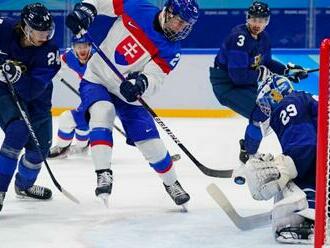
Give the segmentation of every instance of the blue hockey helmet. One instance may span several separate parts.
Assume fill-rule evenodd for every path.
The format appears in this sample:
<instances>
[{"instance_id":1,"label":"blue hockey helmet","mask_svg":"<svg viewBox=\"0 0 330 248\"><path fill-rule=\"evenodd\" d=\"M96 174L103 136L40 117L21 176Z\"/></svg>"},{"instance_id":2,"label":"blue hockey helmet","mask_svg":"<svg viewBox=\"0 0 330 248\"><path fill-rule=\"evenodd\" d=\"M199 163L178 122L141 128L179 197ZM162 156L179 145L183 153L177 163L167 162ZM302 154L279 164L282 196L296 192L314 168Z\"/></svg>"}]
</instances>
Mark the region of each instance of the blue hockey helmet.
<instances>
[{"instance_id":1,"label":"blue hockey helmet","mask_svg":"<svg viewBox=\"0 0 330 248\"><path fill-rule=\"evenodd\" d=\"M260 109L265 115L269 117L271 113L271 112L286 95L290 94L293 90L293 88L291 83L288 78L275 74L273 74L265 79L259 86L258 89L257 99L256 102Z\"/></svg>"},{"instance_id":2,"label":"blue hockey helmet","mask_svg":"<svg viewBox=\"0 0 330 248\"><path fill-rule=\"evenodd\" d=\"M21 12L21 19L22 27L25 28L24 32L28 35L34 30L39 31L38 36L42 37L46 36L47 40L52 39L53 36L55 32L55 24L52 16L48 10L43 4L39 3L32 3L34 4L29 4L24 7Z\"/></svg>"},{"instance_id":3,"label":"blue hockey helmet","mask_svg":"<svg viewBox=\"0 0 330 248\"><path fill-rule=\"evenodd\" d=\"M90 41L84 36L82 36L78 38L77 36L73 36L71 39L71 42L74 46L74 44L83 43L90 43Z\"/></svg>"},{"instance_id":4,"label":"blue hockey helmet","mask_svg":"<svg viewBox=\"0 0 330 248\"><path fill-rule=\"evenodd\" d=\"M165 35L169 40L174 41L185 39L188 36L192 29L193 25L197 22L199 14L199 7L196 0L167 0L164 5L165 8L163 30ZM171 29L171 20L175 20L176 16L186 23L180 30L174 30L173 27Z\"/></svg>"}]
</instances>

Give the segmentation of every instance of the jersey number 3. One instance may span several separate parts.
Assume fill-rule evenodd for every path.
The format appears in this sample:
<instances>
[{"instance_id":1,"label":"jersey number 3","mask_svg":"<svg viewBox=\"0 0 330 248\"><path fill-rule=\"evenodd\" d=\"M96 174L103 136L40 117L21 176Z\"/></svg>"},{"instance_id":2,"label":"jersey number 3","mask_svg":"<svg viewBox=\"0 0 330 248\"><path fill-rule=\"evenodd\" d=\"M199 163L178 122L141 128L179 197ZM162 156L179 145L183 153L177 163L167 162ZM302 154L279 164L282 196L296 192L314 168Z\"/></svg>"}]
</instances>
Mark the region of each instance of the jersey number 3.
<instances>
[{"instance_id":1,"label":"jersey number 3","mask_svg":"<svg viewBox=\"0 0 330 248\"><path fill-rule=\"evenodd\" d=\"M240 48L241 47L244 45L245 40L245 36L243 35L239 35L238 38L237 44Z\"/></svg>"},{"instance_id":2,"label":"jersey number 3","mask_svg":"<svg viewBox=\"0 0 330 248\"><path fill-rule=\"evenodd\" d=\"M290 120L290 117L296 116L298 113L296 108L294 104L291 104L287 106L285 110L283 110L280 112L280 116L282 123L284 126L288 124Z\"/></svg>"}]
</instances>

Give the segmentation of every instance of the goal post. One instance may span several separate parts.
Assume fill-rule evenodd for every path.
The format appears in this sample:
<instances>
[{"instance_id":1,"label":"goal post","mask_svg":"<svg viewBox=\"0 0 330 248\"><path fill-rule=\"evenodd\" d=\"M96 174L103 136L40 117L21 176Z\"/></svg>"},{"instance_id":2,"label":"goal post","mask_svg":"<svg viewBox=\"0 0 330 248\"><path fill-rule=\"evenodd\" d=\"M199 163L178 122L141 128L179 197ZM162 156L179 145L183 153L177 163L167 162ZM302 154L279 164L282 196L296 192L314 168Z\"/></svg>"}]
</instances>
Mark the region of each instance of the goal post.
<instances>
[{"instance_id":1,"label":"goal post","mask_svg":"<svg viewBox=\"0 0 330 248\"><path fill-rule=\"evenodd\" d=\"M328 219L329 203L329 169L330 171L329 162L329 144L330 134L329 130L330 110L330 99L329 95L330 79L330 39L326 39L322 41L320 49L320 66L319 89L318 118L317 146L316 173L316 205L315 228L315 241L314 248L324 248L327 241L327 234L329 227Z\"/></svg>"}]
</instances>

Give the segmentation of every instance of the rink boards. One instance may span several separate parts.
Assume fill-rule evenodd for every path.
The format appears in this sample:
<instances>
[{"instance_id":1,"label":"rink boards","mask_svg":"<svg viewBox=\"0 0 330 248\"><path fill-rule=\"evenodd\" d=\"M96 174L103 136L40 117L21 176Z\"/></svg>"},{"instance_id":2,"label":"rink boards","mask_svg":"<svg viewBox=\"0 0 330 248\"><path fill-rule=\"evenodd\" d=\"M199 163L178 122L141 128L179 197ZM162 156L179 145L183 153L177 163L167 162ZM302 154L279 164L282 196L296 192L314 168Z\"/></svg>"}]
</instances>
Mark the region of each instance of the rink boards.
<instances>
[{"instance_id":1,"label":"rink boards","mask_svg":"<svg viewBox=\"0 0 330 248\"><path fill-rule=\"evenodd\" d=\"M217 51L216 49L203 49L199 50L191 49L187 49L183 51L180 62L176 68L166 79L162 90L149 99L145 99L148 103L160 116L173 117L232 117L235 113L220 105L213 93L211 85L209 81L209 68L212 64ZM292 49L288 50L278 49L274 49L273 54L273 58L285 64L289 62L295 63L301 65L306 68L314 69L319 67L319 51L316 49ZM75 107L79 104L79 100L67 87L57 80L54 80L53 113L56 115L66 109ZM318 72L309 74L308 79L304 80L298 84L294 84L295 90L303 90L314 94L318 94ZM71 83L74 87L78 88L79 82L69 74L65 74L65 79Z\"/></svg>"}]
</instances>

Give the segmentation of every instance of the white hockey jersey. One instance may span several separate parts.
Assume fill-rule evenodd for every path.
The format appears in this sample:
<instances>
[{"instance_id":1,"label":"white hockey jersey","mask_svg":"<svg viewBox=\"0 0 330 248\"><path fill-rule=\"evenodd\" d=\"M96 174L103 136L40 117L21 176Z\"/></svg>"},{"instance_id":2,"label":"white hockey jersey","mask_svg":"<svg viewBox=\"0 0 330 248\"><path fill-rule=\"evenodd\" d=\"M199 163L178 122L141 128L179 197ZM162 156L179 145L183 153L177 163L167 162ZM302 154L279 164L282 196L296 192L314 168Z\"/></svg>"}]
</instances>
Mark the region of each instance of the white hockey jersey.
<instances>
[{"instance_id":1,"label":"white hockey jersey","mask_svg":"<svg viewBox=\"0 0 330 248\"><path fill-rule=\"evenodd\" d=\"M157 31L154 24L160 10L145 0L84 0L83 2L91 4L95 6L99 15L105 15L117 18L113 25L106 31L105 37L100 44L101 49L125 78L131 72L139 71L144 73L148 77L149 86L143 96L144 98L155 93L164 82L164 78L176 65L180 58L180 42L170 42L162 33ZM88 63L87 69L83 78L90 82L104 85L109 91L122 99L126 101L119 91L120 80L96 52Z\"/></svg>"}]
</instances>

